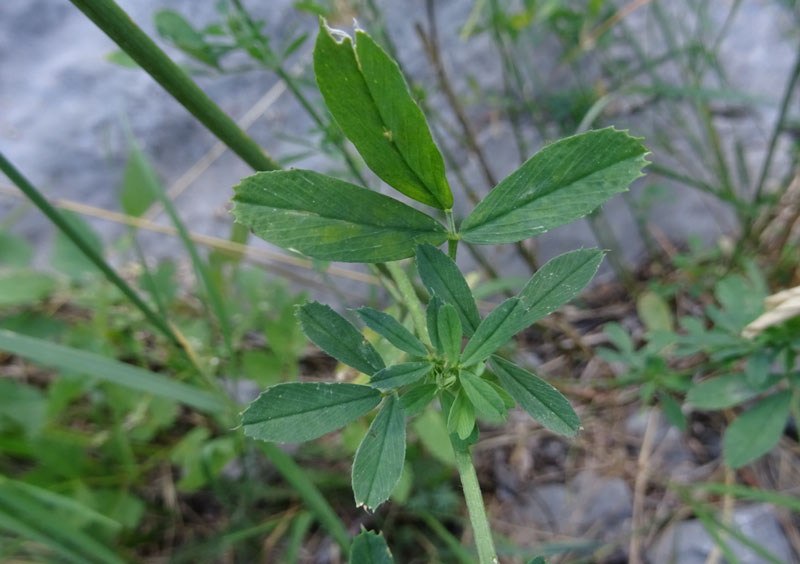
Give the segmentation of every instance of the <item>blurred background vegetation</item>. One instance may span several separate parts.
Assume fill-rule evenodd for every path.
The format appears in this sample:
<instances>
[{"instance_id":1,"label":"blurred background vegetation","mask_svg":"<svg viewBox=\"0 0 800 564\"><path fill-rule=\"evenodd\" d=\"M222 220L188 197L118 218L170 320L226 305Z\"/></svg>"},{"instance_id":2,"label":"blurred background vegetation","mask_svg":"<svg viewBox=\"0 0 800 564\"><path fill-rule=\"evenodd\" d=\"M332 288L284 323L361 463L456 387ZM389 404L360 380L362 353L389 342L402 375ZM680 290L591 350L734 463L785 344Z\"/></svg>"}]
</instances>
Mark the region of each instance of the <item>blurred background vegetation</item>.
<instances>
[{"instance_id":1,"label":"blurred background vegetation","mask_svg":"<svg viewBox=\"0 0 800 564\"><path fill-rule=\"evenodd\" d=\"M212 103L190 110L221 140L215 143L182 108L147 115L150 77L128 53L109 47L94 57L91 83L70 84L69 75L29 77L58 106L59 90L75 93L133 86L126 108L62 107L80 117L59 124L41 98L23 99L22 79L3 69L2 104L12 109L3 120L0 206L0 558L10 562L345 562L351 537L363 526L382 529L398 562L474 562L445 426L435 410L417 416L403 477L389 505L372 515L355 508L349 486L349 461L367 428L363 420L312 444L283 448L245 440L237 426L239 409L270 384L297 379L351 379L350 371L307 344L294 318L294 307L312 294L341 310L360 302L385 309L388 291L377 272L312 261L248 239L224 212L233 184L251 168L310 167L381 190L324 108L313 79L309 56L318 16L349 30L355 18L399 62L443 152L461 217L500 179L549 141L611 124L645 138L653 162L633 190L582 222L499 252L468 248L461 258L481 307L489 308L519 287L544 260L581 244L609 248L606 274L577 302L527 332L503 353L547 378L573 402L586 428L574 442L555 436L524 417L483 430L475 458L503 562L525 562L542 553L552 562L796 562L800 553L800 472L797 290L800 205L800 5L791 0L599 0L301 1L265 6L243 0L148 5L143 27L274 159L230 139ZM67 0L37 5L55 18L68 13L71 31L92 26ZM0 30L38 16L24 1L0 7ZM0 61L24 60L23 44L4 41Z\"/></svg>"}]
</instances>

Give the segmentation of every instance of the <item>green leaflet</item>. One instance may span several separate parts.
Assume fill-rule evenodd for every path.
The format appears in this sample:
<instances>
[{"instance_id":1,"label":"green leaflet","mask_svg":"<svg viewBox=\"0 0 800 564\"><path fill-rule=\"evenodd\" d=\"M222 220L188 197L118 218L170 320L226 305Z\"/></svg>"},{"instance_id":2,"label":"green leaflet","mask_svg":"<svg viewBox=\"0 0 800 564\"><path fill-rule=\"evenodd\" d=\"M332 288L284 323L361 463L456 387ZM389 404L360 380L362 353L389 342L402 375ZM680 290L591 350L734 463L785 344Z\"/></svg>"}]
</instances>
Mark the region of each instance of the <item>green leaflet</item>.
<instances>
[{"instance_id":1,"label":"green leaflet","mask_svg":"<svg viewBox=\"0 0 800 564\"><path fill-rule=\"evenodd\" d=\"M439 336L438 319L440 310L443 304L441 299L434 295L430 300L427 306L426 313L426 323L430 339L437 354L440 356L444 354L444 350Z\"/></svg>"},{"instance_id":2,"label":"green leaflet","mask_svg":"<svg viewBox=\"0 0 800 564\"><path fill-rule=\"evenodd\" d=\"M468 366L482 361L489 357L493 352L506 343L519 331L519 320L522 316L522 309L521 302L517 297L507 299L494 309L481 323L473 336L465 347L462 356L462 365Z\"/></svg>"},{"instance_id":3,"label":"green leaflet","mask_svg":"<svg viewBox=\"0 0 800 564\"><path fill-rule=\"evenodd\" d=\"M267 389L245 409L242 415L242 425L246 435L260 440L285 443L309 441L340 428L364 415L378 405L381 399L380 392L368 386L345 383L295 382L278 384Z\"/></svg>"},{"instance_id":4,"label":"green leaflet","mask_svg":"<svg viewBox=\"0 0 800 564\"><path fill-rule=\"evenodd\" d=\"M419 276L428 291L433 295L439 296L443 301L455 307L461 320L464 333L467 337L471 337L481 320L473 295L467 283L456 264L449 256L432 245L426 244L417 247L415 253Z\"/></svg>"},{"instance_id":5,"label":"green leaflet","mask_svg":"<svg viewBox=\"0 0 800 564\"><path fill-rule=\"evenodd\" d=\"M764 399L733 421L726 431L723 440L723 455L725 460L731 468L739 468L767 453L775 446L783 433L789 413L792 396L792 391L785 390L771 395Z\"/></svg>"},{"instance_id":6,"label":"green leaflet","mask_svg":"<svg viewBox=\"0 0 800 564\"><path fill-rule=\"evenodd\" d=\"M447 238L446 229L438 221L415 209L389 197L316 172L304 170L260 172L243 179L235 189L233 213L237 221L250 229L258 236L273 244L323 260L372 263L398 260L412 255L415 247L422 243L442 244Z\"/></svg>"},{"instance_id":7,"label":"green leaflet","mask_svg":"<svg viewBox=\"0 0 800 564\"><path fill-rule=\"evenodd\" d=\"M510 298L502 303L484 319L463 351L462 362L466 365L474 364L485 359L519 332L557 309L574 297L589 283L598 269L604 253L596 249L582 249L563 254L550 260L538 270L515 298Z\"/></svg>"},{"instance_id":8,"label":"green leaflet","mask_svg":"<svg viewBox=\"0 0 800 564\"><path fill-rule=\"evenodd\" d=\"M372 376L370 381L370 385L378 389L385 390L410 385L420 380L429 373L433 368L433 364L426 362L410 362L397 364L381 370Z\"/></svg>"},{"instance_id":9,"label":"green leaflet","mask_svg":"<svg viewBox=\"0 0 800 564\"><path fill-rule=\"evenodd\" d=\"M460 319L456 310L451 304L445 303L439 310L437 318L438 338L441 344L445 357L455 364L460 358L462 339L462 328Z\"/></svg>"},{"instance_id":10,"label":"green leaflet","mask_svg":"<svg viewBox=\"0 0 800 564\"><path fill-rule=\"evenodd\" d=\"M356 453L352 471L352 486L357 506L373 511L381 504L388 499L400 479L404 465L406 444L405 415L395 395L390 395L369 428Z\"/></svg>"},{"instance_id":11,"label":"green leaflet","mask_svg":"<svg viewBox=\"0 0 800 564\"><path fill-rule=\"evenodd\" d=\"M420 357L427 357L428 351L423 343L398 321L390 315L372 308L364 306L357 310L358 315L369 328L386 338L394 346L412 355Z\"/></svg>"},{"instance_id":12,"label":"green leaflet","mask_svg":"<svg viewBox=\"0 0 800 564\"><path fill-rule=\"evenodd\" d=\"M317 82L326 104L336 121L377 176L402 193L416 200L440 209L450 209L453 204L453 197L446 179L443 160L433 140L422 112L411 97L399 68L365 32L357 31L355 48L350 37L321 23L314 51L314 69ZM334 39L332 32L341 36L341 42Z\"/></svg>"},{"instance_id":13,"label":"green leaflet","mask_svg":"<svg viewBox=\"0 0 800 564\"><path fill-rule=\"evenodd\" d=\"M362 532L353 540L349 562L352 564L393 564L394 560L382 534L367 530L362 527Z\"/></svg>"},{"instance_id":14,"label":"green leaflet","mask_svg":"<svg viewBox=\"0 0 800 564\"><path fill-rule=\"evenodd\" d=\"M507 411L505 403L503 399L488 382L478 376L467 370L462 370L460 376L460 381L463 389L475 409L475 412L480 416L493 423L499 423L505 420L507 415Z\"/></svg>"},{"instance_id":15,"label":"green leaflet","mask_svg":"<svg viewBox=\"0 0 800 564\"><path fill-rule=\"evenodd\" d=\"M574 436L580 428L580 420L565 397L551 385L527 371L498 356L492 356L490 363L505 390L515 399L517 403L537 421L547 428L557 433L570 437Z\"/></svg>"},{"instance_id":16,"label":"green leaflet","mask_svg":"<svg viewBox=\"0 0 800 564\"><path fill-rule=\"evenodd\" d=\"M475 426L475 412L474 407L463 389L458 391L458 394L449 409L447 424L449 432L454 433L462 440L469 438L472 433Z\"/></svg>"},{"instance_id":17,"label":"green leaflet","mask_svg":"<svg viewBox=\"0 0 800 564\"><path fill-rule=\"evenodd\" d=\"M559 226L581 218L614 195L627 190L629 184L642 175L641 169L647 164L645 157L648 152L639 139L631 137L625 132L607 128L588 132L563 139L544 148L535 154L516 171L498 184L475 208L461 226L461 235L465 241L477 244L496 244L513 242L537 235Z\"/></svg>"},{"instance_id":18,"label":"green leaflet","mask_svg":"<svg viewBox=\"0 0 800 564\"><path fill-rule=\"evenodd\" d=\"M717 410L735 406L755 397L766 389L780 380L783 376L779 374L770 374L764 386L756 387L752 386L748 381L745 374L739 373L731 373L711 378L692 387L687 394L687 401L694 406L701 409Z\"/></svg>"},{"instance_id":19,"label":"green leaflet","mask_svg":"<svg viewBox=\"0 0 800 564\"><path fill-rule=\"evenodd\" d=\"M597 249L580 249L562 254L552 259L542 266L531 278L518 295L524 309L525 314L520 322L523 326L519 329L527 327L556 310L579 294L588 283L593 279L603 259L605 252Z\"/></svg>"},{"instance_id":20,"label":"green leaflet","mask_svg":"<svg viewBox=\"0 0 800 564\"><path fill-rule=\"evenodd\" d=\"M400 400L403 408L407 416L410 417L418 414L433 401L437 394L438 388L436 384L422 384L413 387L401 396Z\"/></svg>"},{"instance_id":21,"label":"green leaflet","mask_svg":"<svg viewBox=\"0 0 800 564\"><path fill-rule=\"evenodd\" d=\"M378 353L354 326L328 306L315 302L309 302L297 308L296 315L306 336L324 351L336 359L370 376L384 368L384 362Z\"/></svg>"}]
</instances>

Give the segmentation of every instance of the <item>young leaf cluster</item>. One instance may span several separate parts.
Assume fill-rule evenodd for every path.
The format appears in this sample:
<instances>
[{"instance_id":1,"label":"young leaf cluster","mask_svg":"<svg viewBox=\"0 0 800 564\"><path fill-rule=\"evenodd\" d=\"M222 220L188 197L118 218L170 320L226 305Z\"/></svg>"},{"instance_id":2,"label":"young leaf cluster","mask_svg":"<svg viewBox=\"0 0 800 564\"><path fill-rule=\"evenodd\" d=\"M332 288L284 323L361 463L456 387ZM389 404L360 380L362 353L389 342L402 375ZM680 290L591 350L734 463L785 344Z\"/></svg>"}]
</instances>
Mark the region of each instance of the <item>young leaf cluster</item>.
<instances>
[{"instance_id":1,"label":"young leaf cluster","mask_svg":"<svg viewBox=\"0 0 800 564\"><path fill-rule=\"evenodd\" d=\"M580 249L554 258L535 273L517 295L508 299L482 318L468 284L453 259L437 247L447 241L453 254L460 240L479 245L516 242L583 217L640 176L647 152L640 140L612 128L592 131L553 143L531 157L521 168L497 185L462 222L460 232L452 219L453 196L446 178L442 157L396 63L364 32L357 31L354 39L321 23L314 52L316 80L330 113L369 167L385 183L408 198L444 213L449 219L447 227L431 215L391 197L311 171L297 170L258 173L243 180L235 189L233 213L236 220L270 243L322 260L375 263L414 257L418 274L428 294L426 311L407 302L415 325L413 332L399 319L366 306L355 311L363 324L395 346L402 361L388 365L359 329L328 306L314 302L299 307L296 314L306 336L328 354L369 377L369 384L297 382L268 387L242 414L244 433L263 441L294 442L312 440L378 410L356 452L352 470L352 483L356 504L372 511L391 496L404 467L407 419L416 416L434 402L440 405L453 444L463 453L478 439L477 419L501 424L516 404L551 431L573 437L581 423L567 400L550 384L497 354L514 336L575 297L595 275L605 253L597 249ZM493 551L490 538L478 541L482 556Z\"/></svg>"}]
</instances>

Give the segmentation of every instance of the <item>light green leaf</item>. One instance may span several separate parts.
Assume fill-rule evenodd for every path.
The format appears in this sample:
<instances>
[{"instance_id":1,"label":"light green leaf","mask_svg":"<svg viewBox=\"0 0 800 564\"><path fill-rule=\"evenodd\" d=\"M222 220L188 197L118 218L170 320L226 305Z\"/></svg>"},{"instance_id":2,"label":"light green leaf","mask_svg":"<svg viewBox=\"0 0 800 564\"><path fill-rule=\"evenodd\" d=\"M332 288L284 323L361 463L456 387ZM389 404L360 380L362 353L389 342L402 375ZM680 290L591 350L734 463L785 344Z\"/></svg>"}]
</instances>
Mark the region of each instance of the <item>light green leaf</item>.
<instances>
[{"instance_id":1,"label":"light green leaf","mask_svg":"<svg viewBox=\"0 0 800 564\"><path fill-rule=\"evenodd\" d=\"M450 440L450 435L446 423L440 410L430 407L422 412L412 423L412 427L422 443L431 455L445 465L455 466L455 455Z\"/></svg>"},{"instance_id":2,"label":"light green leaf","mask_svg":"<svg viewBox=\"0 0 800 564\"><path fill-rule=\"evenodd\" d=\"M350 37L338 31L334 32L341 40L337 41L328 27L321 23L314 51L314 68L317 82L326 104L334 118L369 166L382 180L402 193L420 202L442 209L450 209L454 201L445 176L443 159L436 146L420 109L412 99L398 67L366 33L357 31L355 48Z\"/></svg>"},{"instance_id":3,"label":"light green leaf","mask_svg":"<svg viewBox=\"0 0 800 564\"><path fill-rule=\"evenodd\" d=\"M9 419L19 425L28 436L35 435L41 429L45 422L46 418L47 402L44 395L40 389L22 382L3 377L0 381L0 424L5 419Z\"/></svg>"},{"instance_id":4,"label":"light green leaf","mask_svg":"<svg viewBox=\"0 0 800 564\"><path fill-rule=\"evenodd\" d=\"M73 279L77 279L96 274L97 270L93 262L71 241L69 237L60 230L54 234L50 258L50 263L52 267ZM96 253L103 255L103 244L101 239L85 220L75 213L67 211L62 211L64 218L71 226Z\"/></svg>"},{"instance_id":5,"label":"light green leaf","mask_svg":"<svg viewBox=\"0 0 800 564\"><path fill-rule=\"evenodd\" d=\"M427 375L433 368L433 364L426 362L408 362L394 365L383 369L373 375L370 381L370 385L378 389L384 390L401 387L413 384Z\"/></svg>"},{"instance_id":6,"label":"light green leaf","mask_svg":"<svg viewBox=\"0 0 800 564\"><path fill-rule=\"evenodd\" d=\"M346 383L294 382L278 384L267 389L245 409L242 415L242 424L246 435L265 441L291 443L308 441L338 429L366 414L380 403L381 393L368 386Z\"/></svg>"},{"instance_id":7,"label":"light green leaf","mask_svg":"<svg viewBox=\"0 0 800 564\"><path fill-rule=\"evenodd\" d=\"M515 399L517 403L537 421L547 428L557 433L570 437L574 436L580 428L580 421L567 399L555 388L543 380L510 362L497 356L492 356L490 363L505 390Z\"/></svg>"},{"instance_id":8,"label":"light green leaf","mask_svg":"<svg viewBox=\"0 0 800 564\"><path fill-rule=\"evenodd\" d=\"M433 401L437 394L438 388L436 384L422 384L413 387L401 396L400 401L403 408L407 416L411 417L419 413Z\"/></svg>"},{"instance_id":9,"label":"light green leaf","mask_svg":"<svg viewBox=\"0 0 800 564\"><path fill-rule=\"evenodd\" d=\"M534 236L583 217L614 195L628 189L629 184L642 175L647 150L638 139L631 137L625 132L607 128L588 132L563 139L544 148L534 155L516 171L501 182L478 204L461 226L461 235L465 241L477 244L493 244L510 243Z\"/></svg>"},{"instance_id":10,"label":"light green leaf","mask_svg":"<svg viewBox=\"0 0 800 564\"><path fill-rule=\"evenodd\" d=\"M30 265L34 253L33 248L27 240L4 231L0 231L0 266L24 267Z\"/></svg>"},{"instance_id":11,"label":"light green leaf","mask_svg":"<svg viewBox=\"0 0 800 564\"><path fill-rule=\"evenodd\" d=\"M300 170L260 172L246 178L235 188L233 213L237 222L249 228L258 236L276 245L302 253L317 259L348 262L381 262L398 260L412 255L415 247L422 243L442 244L447 238L446 229L437 221L423 213L394 199L334 178L311 171Z\"/></svg>"},{"instance_id":12,"label":"light green leaf","mask_svg":"<svg viewBox=\"0 0 800 564\"><path fill-rule=\"evenodd\" d=\"M390 395L373 421L356 454L352 470L352 483L356 505L372 511L389 498L399 480L403 470L406 445L405 415L396 396Z\"/></svg>"},{"instance_id":13,"label":"light green leaf","mask_svg":"<svg viewBox=\"0 0 800 564\"><path fill-rule=\"evenodd\" d=\"M129 152L128 159L125 169L120 194L120 202L123 210L126 214L137 217L145 213L154 202L162 188L159 182L157 173L143 151L134 145Z\"/></svg>"},{"instance_id":14,"label":"light green leaf","mask_svg":"<svg viewBox=\"0 0 800 564\"><path fill-rule=\"evenodd\" d=\"M415 356L422 357L427 357L428 352L423 343L391 315L365 306L358 309L357 312L362 321L371 329L384 337L397 348Z\"/></svg>"},{"instance_id":15,"label":"light green leaf","mask_svg":"<svg viewBox=\"0 0 800 564\"><path fill-rule=\"evenodd\" d=\"M205 412L221 412L224 407L219 399L210 393L187 384L123 363L97 355L4 330L0 330L0 350L27 358L36 363L90 376L141 392L170 399Z\"/></svg>"},{"instance_id":16,"label":"light green leaf","mask_svg":"<svg viewBox=\"0 0 800 564\"><path fill-rule=\"evenodd\" d=\"M741 467L769 452L777 443L781 436L786 425L792 397L792 391L780 391L762 400L753 407L739 416L726 430L723 440L723 456L728 465L734 469Z\"/></svg>"},{"instance_id":17,"label":"light green leaf","mask_svg":"<svg viewBox=\"0 0 800 564\"><path fill-rule=\"evenodd\" d=\"M18 306L38 302L48 298L54 291L57 285L55 280L47 273L20 270L0 273L0 307Z\"/></svg>"},{"instance_id":18,"label":"light green leaf","mask_svg":"<svg viewBox=\"0 0 800 564\"><path fill-rule=\"evenodd\" d=\"M441 356L444 352L443 346L439 335L438 320L439 312L443 304L441 299L434 295L428 303L426 311L426 321L429 337L437 354Z\"/></svg>"},{"instance_id":19,"label":"light green leaf","mask_svg":"<svg viewBox=\"0 0 800 564\"><path fill-rule=\"evenodd\" d=\"M467 370L462 370L460 374L460 381L463 389L475 409L476 413L487 420L494 423L499 423L505 420L507 416L507 411L504 400L494 389L489 383L478 376Z\"/></svg>"},{"instance_id":20,"label":"light green leaf","mask_svg":"<svg viewBox=\"0 0 800 564\"><path fill-rule=\"evenodd\" d=\"M438 334L438 338L441 343L445 357L454 363L458 361L461 352L462 334L462 329L461 322L455 307L446 302L439 310L437 320Z\"/></svg>"},{"instance_id":21,"label":"light green leaf","mask_svg":"<svg viewBox=\"0 0 800 564\"><path fill-rule=\"evenodd\" d=\"M732 373L711 378L692 387L687 394L687 401L695 407L700 409L717 410L735 406L755 397L769 386L759 387L753 387L749 382L745 374L737 373ZM766 384L773 385L782 378L782 375L771 375Z\"/></svg>"},{"instance_id":22,"label":"light green leaf","mask_svg":"<svg viewBox=\"0 0 800 564\"><path fill-rule=\"evenodd\" d=\"M315 302L311 302L297 308L296 315L306 336L324 351L336 359L370 376L384 368L384 362L378 353L354 326L328 306Z\"/></svg>"},{"instance_id":23,"label":"light green leaf","mask_svg":"<svg viewBox=\"0 0 800 564\"><path fill-rule=\"evenodd\" d=\"M362 532L354 538L351 549L349 564L393 564L394 560L382 534L367 530L362 527Z\"/></svg>"},{"instance_id":24,"label":"light green leaf","mask_svg":"<svg viewBox=\"0 0 800 564\"><path fill-rule=\"evenodd\" d=\"M139 68L139 66L132 57L122 50L116 50L111 52L106 55L106 60L111 63L124 67L129 68Z\"/></svg>"},{"instance_id":25,"label":"light green leaf","mask_svg":"<svg viewBox=\"0 0 800 564\"><path fill-rule=\"evenodd\" d=\"M206 42L201 34L178 12L164 9L157 12L154 17L154 21L158 34L163 38L173 43L176 47L197 60L214 67L218 67L218 62L211 45Z\"/></svg>"},{"instance_id":26,"label":"light green leaf","mask_svg":"<svg viewBox=\"0 0 800 564\"><path fill-rule=\"evenodd\" d=\"M448 303L455 307L461 320L464 333L467 337L471 337L481 321L475 300L467 283L456 264L452 259L443 252L432 245L427 244L418 246L415 252L418 271L421 279L426 288L431 294L439 297L443 302Z\"/></svg>"},{"instance_id":27,"label":"light green leaf","mask_svg":"<svg viewBox=\"0 0 800 564\"><path fill-rule=\"evenodd\" d=\"M549 261L538 270L516 297L506 300L484 319L462 354L462 361L466 366L486 359L489 355L507 342L516 334L557 309L574 297L590 282L600 265L604 253L596 249L582 249L563 254Z\"/></svg>"},{"instance_id":28,"label":"light green leaf","mask_svg":"<svg viewBox=\"0 0 800 564\"><path fill-rule=\"evenodd\" d=\"M471 435L475 424L475 410L465 391L462 388L458 393L449 410L447 425L449 431L456 434L460 439L465 440Z\"/></svg>"},{"instance_id":29,"label":"light green leaf","mask_svg":"<svg viewBox=\"0 0 800 564\"><path fill-rule=\"evenodd\" d=\"M662 297L654 292L648 291L639 296L636 303L636 307L639 317L649 331L672 331L674 328L673 318L668 304Z\"/></svg>"},{"instance_id":30,"label":"light green leaf","mask_svg":"<svg viewBox=\"0 0 800 564\"><path fill-rule=\"evenodd\" d=\"M683 413L679 404L673 396L666 392L660 392L658 394L663 412L669 423L676 427L681 431L685 431L687 426L687 421L686 417Z\"/></svg>"}]
</instances>

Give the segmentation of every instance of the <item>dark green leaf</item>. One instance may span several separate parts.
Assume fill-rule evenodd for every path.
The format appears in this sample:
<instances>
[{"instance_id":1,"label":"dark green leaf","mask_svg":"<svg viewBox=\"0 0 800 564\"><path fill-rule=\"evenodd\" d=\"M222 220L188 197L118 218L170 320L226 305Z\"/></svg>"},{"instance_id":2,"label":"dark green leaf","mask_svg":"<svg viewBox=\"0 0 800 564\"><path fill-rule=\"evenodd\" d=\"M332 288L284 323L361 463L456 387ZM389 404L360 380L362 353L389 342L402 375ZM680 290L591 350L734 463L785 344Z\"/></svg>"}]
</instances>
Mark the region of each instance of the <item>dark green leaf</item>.
<instances>
[{"instance_id":1,"label":"dark green leaf","mask_svg":"<svg viewBox=\"0 0 800 564\"><path fill-rule=\"evenodd\" d=\"M702 409L717 410L735 406L755 397L765 388L751 386L743 373L732 373L711 378L692 387L688 392L687 401L695 407ZM773 385L781 379L782 375L771 375L766 384Z\"/></svg>"},{"instance_id":2,"label":"dark green leaf","mask_svg":"<svg viewBox=\"0 0 800 564\"><path fill-rule=\"evenodd\" d=\"M462 355L462 364L468 366L482 361L489 357L493 352L506 343L519 331L519 320L522 316L521 311L521 301L517 298L509 298L496 307L481 323L473 336L464 348Z\"/></svg>"},{"instance_id":3,"label":"dark green leaf","mask_svg":"<svg viewBox=\"0 0 800 564\"><path fill-rule=\"evenodd\" d=\"M662 392L658 394L664 414L669 422L671 424L681 431L686 431L687 423L686 417L683 413L679 404L669 393Z\"/></svg>"},{"instance_id":4,"label":"dark green leaf","mask_svg":"<svg viewBox=\"0 0 800 564\"><path fill-rule=\"evenodd\" d=\"M339 125L373 171L388 184L404 194L420 202L442 209L450 209L454 200L445 176L443 160L433 140L422 113L411 97L398 67L365 32L357 31L355 48L350 37L340 32L335 32L342 40L337 42L329 28L321 24L314 51L314 68L317 82L326 104Z\"/></svg>"},{"instance_id":5,"label":"dark green leaf","mask_svg":"<svg viewBox=\"0 0 800 564\"><path fill-rule=\"evenodd\" d=\"M328 306L315 302L311 302L297 308L296 315L306 336L324 351L336 359L362 372L371 376L385 367L384 362L377 352L354 326Z\"/></svg>"},{"instance_id":6,"label":"dark green leaf","mask_svg":"<svg viewBox=\"0 0 800 564\"><path fill-rule=\"evenodd\" d=\"M390 395L369 428L356 453L352 471L352 484L357 506L373 511L381 504L388 499L400 479L404 465L406 444L405 415L395 395Z\"/></svg>"},{"instance_id":7,"label":"dark green leaf","mask_svg":"<svg viewBox=\"0 0 800 564\"><path fill-rule=\"evenodd\" d=\"M465 241L478 244L497 244L515 242L544 232L583 217L614 195L627 190L629 184L642 175L641 170L648 163L644 158L648 151L639 140L622 131L607 128L581 134L558 141L540 150L516 171L501 182L475 208L461 226L462 237Z\"/></svg>"},{"instance_id":8,"label":"dark green leaf","mask_svg":"<svg viewBox=\"0 0 800 564\"><path fill-rule=\"evenodd\" d=\"M420 413L426 406L430 404L436 396L438 389L437 384L424 384L413 387L400 397L401 404L407 416L410 417Z\"/></svg>"},{"instance_id":9,"label":"dark green leaf","mask_svg":"<svg viewBox=\"0 0 800 564\"><path fill-rule=\"evenodd\" d=\"M786 425L792 397L792 391L780 391L762 400L752 408L742 414L728 427L723 439L723 455L725 460L730 467L735 469L743 466L765 454L773 448L780 438Z\"/></svg>"},{"instance_id":10,"label":"dark green leaf","mask_svg":"<svg viewBox=\"0 0 800 564\"><path fill-rule=\"evenodd\" d=\"M545 263L532 277L517 296L522 303L524 314L520 320L520 329L527 327L556 310L579 294L595 275L604 257L604 252L597 249L579 249L558 256Z\"/></svg>"},{"instance_id":11,"label":"dark green leaf","mask_svg":"<svg viewBox=\"0 0 800 564\"><path fill-rule=\"evenodd\" d=\"M438 334L438 338L441 343L445 357L454 363L458 361L461 352L462 332L462 328L460 319L456 310L451 304L445 303L439 310L437 320Z\"/></svg>"},{"instance_id":12,"label":"dark green leaf","mask_svg":"<svg viewBox=\"0 0 800 564\"><path fill-rule=\"evenodd\" d=\"M372 376L369 385L382 390L406 386L414 383L418 381L428 374L433 368L433 364L426 362L411 362L398 364L382 369Z\"/></svg>"},{"instance_id":13,"label":"dark green leaf","mask_svg":"<svg viewBox=\"0 0 800 564\"><path fill-rule=\"evenodd\" d=\"M384 337L397 348L415 356L422 357L427 357L428 352L423 343L398 321L390 315L372 308L364 306L357 310L358 315L368 327Z\"/></svg>"},{"instance_id":14,"label":"dark green leaf","mask_svg":"<svg viewBox=\"0 0 800 564\"><path fill-rule=\"evenodd\" d=\"M443 304L441 299L434 295L429 302L426 311L426 323L430 339L437 354L440 356L444 354L443 346L439 335L438 322L439 312Z\"/></svg>"},{"instance_id":15,"label":"dark green leaf","mask_svg":"<svg viewBox=\"0 0 800 564\"><path fill-rule=\"evenodd\" d=\"M368 531L362 527L362 532L353 540L350 557L349 564L393 564L394 560L382 534L377 534L372 531Z\"/></svg>"},{"instance_id":16,"label":"dark green leaf","mask_svg":"<svg viewBox=\"0 0 800 564\"><path fill-rule=\"evenodd\" d=\"M469 287L460 270L452 259L443 252L432 245L427 244L418 246L415 253L419 275L426 288L429 292L455 307L461 320L464 332L467 337L471 337L481 320L476 304Z\"/></svg>"},{"instance_id":17,"label":"dark green leaf","mask_svg":"<svg viewBox=\"0 0 800 564\"><path fill-rule=\"evenodd\" d=\"M448 429L451 433L455 433L461 440L465 440L471 435L475 425L475 412L474 407L463 389L459 391L448 412L448 419L447 423Z\"/></svg>"},{"instance_id":18,"label":"dark green leaf","mask_svg":"<svg viewBox=\"0 0 800 564\"><path fill-rule=\"evenodd\" d=\"M246 408L242 416L242 423L245 434L256 439L275 442L302 442L311 440L340 428L366 414L380 403L381 397L380 392L368 386L345 383L297 382L274 385L266 390Z\"/></svg>"},{"instance_id":19,"label":"dark green leaf","mask_svg":"<svg viewBox=\"0 0 800 564\"><path fill-rule=\"evenodd\" d=\"M480 416L493 423L499 423L505 420L507 415L507 410L504 401L489 383L478 376L467 370L462 370L460 374L460 380L463 389L475 409L475 412Z\"/></svg>"},{"instance_id":20,"label":"dark green leaf","mask_svg":"<svg viewBox=\"0 0 800 564\"><path fill-rule=\"evenodd\" d=\"M537 421L547 428L557 433L570 437L574 436L580 428L580 420L568 401L559 391L543 380L510 362L494 355L491 359L491 364L503 387L516 401L525 410Z\"/></svg>"},{"instance_id":21,"label":"dark green leaf","mask_svg":"<svg viewBox=\"0 0 800 564\"><path fill-rule=\"evenodd\" d=\"M603 252L596 249L582 249L563 254L550 260L537 271L516 297L506 300L485 318L464 350L462 360L465 365L470 365L485 359L519 332L557 309L574 297L589 283L596 272L603 257Z\"/></svg>"},{"instance_id":22,"label":"dark green leaf","mask_svg":"<svg viewBox=\"0 0 800 564\"><path fill-rule=\"evenodd\" d=\"M233 213L237 221L249 228L258 236L278 246L296 251L318 259L349 262L380 262L397 260L411 256L416 246L426 242L439 245L447 239L446 230L440 223L423 213L394 199L334 178L311 171L292 170L261 172L246 178L235 188Z\"/></svg>"}]
</instances>

